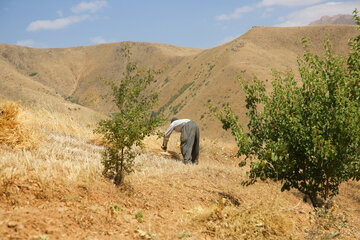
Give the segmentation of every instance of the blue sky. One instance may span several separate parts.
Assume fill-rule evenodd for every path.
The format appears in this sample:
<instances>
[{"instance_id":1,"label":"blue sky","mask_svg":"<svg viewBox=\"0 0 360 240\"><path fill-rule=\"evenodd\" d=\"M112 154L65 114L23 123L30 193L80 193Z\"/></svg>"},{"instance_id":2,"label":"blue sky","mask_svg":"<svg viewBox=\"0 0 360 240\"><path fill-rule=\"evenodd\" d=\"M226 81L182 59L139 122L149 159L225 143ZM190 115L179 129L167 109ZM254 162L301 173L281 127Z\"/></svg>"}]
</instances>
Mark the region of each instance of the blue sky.
<instances>
[{"instance_id":1,"label":"blue sky","mask_svg":"<svg viewBox=\"0 0 360 240\"><path fill-rule=\"evenodd\" d=\"M14 44L38 48L58 48L124 41L131 41L165 43L178 46L201 48L211 48L229 41L245 33L253 26L303 26L323 16L332 16L338 14L351 14L355 7L360 9L360 0L337 0L331 1L319 0L182 0L45 0L0 0L0 43Z\"/></svg>"}]
</instances>

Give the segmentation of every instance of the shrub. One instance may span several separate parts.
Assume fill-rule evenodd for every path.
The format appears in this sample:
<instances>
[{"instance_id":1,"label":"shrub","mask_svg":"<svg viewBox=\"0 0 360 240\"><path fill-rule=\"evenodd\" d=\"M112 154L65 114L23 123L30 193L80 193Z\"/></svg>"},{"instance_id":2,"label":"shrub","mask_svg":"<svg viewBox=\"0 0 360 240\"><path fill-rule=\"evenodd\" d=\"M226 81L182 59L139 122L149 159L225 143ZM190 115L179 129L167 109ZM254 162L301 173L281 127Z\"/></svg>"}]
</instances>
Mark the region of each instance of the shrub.
<instances>
[{"instance_id":1,"label":"shrub","mask_svg":"<svg viewBox=\"0 0 360 240\"><path fill-rule=\"evenodd\" d=\"M249 121L247 134L238 122L238 118L232 111L230 106L224 107L223 111L218 111L213 108L215 115L221 120L224 129L231 129L239 148L238 155L244 154L250 160L249 180L242 183L246 185L255 183L258 179L262 180L271 179L282 183L282 191L294 188L309 196L314 208L322 204L317 199L326 200L338 193L340 184L351 179L360 180L360 129L358 125L360 121L360 36L349 40L352 49L347 58L335 55L328 39L324 42L325 54L323 58L311 53L309 49L309 41L304 38L303 42L305 50L303 58L298 60L298 66L301 78L301 85L296 81L293 74L290 70L286 74L274 73L273 92L267 95L264 82L255 78L253 85L240 81L246 96L246 105ZM355 9L354 15L360 31L360 21ZM241 166L247 163L242 161Z\"/></svg>"},{"instance_id":2,"label":"shrub","mask_svg":"<svg viewBox=\"0 0 360 240\"><path fill-rule=\"evenodd\" d=\"M191 237L191 235L187 232L185 231L181 234L180 234L178 238L181 239L185 239Z\"/></svg>"},{"instance_id":3,"label":"shrub","mask_svg":"<svg viewBox=\"0 0 360 240\"><path fill-rule=\"evenodd\" d=\"M137 221L141 223L144 222L144 215L141 209L139 212L138 210L135 214L135 219L136 217Z\"/></svg>"},{"instance_id":4,"label":"shrub","mask_svg":"<svg viewBox=\"0 0 360 240\"><path fill-rule=\"evenodd\" d=\"M142 146L142 141L145 137L155 133L157 127L161 126L164 122L163 115L151 116L151 111L157 102L158 98L158 93L145 94L145 90L154 79L156 72L150 69L145 71L139 68L136 63L131 62L130 53L130 49L126 45L125 50L125 56L128 62L126 66L126 70L121 78L119 84L115 81L109 81L102 79L107 85L111 87L112 92L109 96L117 108L117 112L113 113L111 118L99 122L95 132L103 135L103 140L105 148L103 155L103 161L104 169L103 174L112 179L117 186L123 182L125 175L134 171L134 160L136 155L132 148L135 146Z\"/></svg>"}]
</instances>

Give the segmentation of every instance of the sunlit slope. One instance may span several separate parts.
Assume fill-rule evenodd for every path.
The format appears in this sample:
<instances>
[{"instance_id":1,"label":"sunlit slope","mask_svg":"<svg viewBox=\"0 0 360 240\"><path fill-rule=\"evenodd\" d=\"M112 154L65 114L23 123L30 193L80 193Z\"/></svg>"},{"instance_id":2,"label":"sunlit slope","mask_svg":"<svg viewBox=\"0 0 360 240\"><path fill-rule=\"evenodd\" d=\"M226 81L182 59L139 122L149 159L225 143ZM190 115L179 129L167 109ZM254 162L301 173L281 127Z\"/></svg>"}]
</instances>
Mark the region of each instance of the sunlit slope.
<instances>
[{"instance_id":1,"label":"sunlit slope","mask_svg":"<svg viewBox=\"0 0 360 240\"><path fill-rule=\"evenodd\" d=\"M209 112L208 105L212 104L220 107L225 104L230 103L233 108L240 116L241 124L246 125L244 96L237 81L237 76L241 76L245 81L251 81L254 76L267 81L267 87L271 89L272 69L283 71L287 69L293 69L296 74L297 62L297 57L302 55L303 51L301 40L304 36L310 38L315 53L321 54L324 37L329 37L337 53L345 54L349 49L347 43L349 38L358 35L356 27L343 25L323 25L315 26L284 28L270 27L254 27L245 34L234 40L225 44L207 50L173 46L164 44L133 42L104 44L92 46L60 49L36 49L0 44L0 96L14 100L20 100L27 102L50 103L63 111L71 111L76 108L85 109L90 108L97 111L108 111L112 109L112 105L99 99L99 95L104 93L108 90L98 77L103 77L109 80L115 80L120 78L126 63L124 55L125 44L130 45L133 60L146 67L150 67L161 71L151 89L159 91L159 108L169 117L174 116L191 118L199 123L203 134L214 138L223 136L223 132L219 130L220 125ZM79 102L82 106L74 104Z\"/></svg>"},{"instance_id":2,"label":"sunlit slope","mask_svg":"<svg viewBox=\"0 0 360 240\"><path fill-rule=\"evenodd\" d=\"M0 44L0 97L16 101L20 100L25 103L30 104L38 104L47 106L55 110L63 112L78 111L80 115L85 115L93 114L93 110L108 110L112 107L102 102L97 102L93 105L88 102L106 92L104 85L99 79L100 76L110 80L119 78L124 69L125 61L123 54L125 44L130 45L134 60L144 65L159 69L170 64L175 64L181 57L200 51L196 49L184 48L161 44L143 43L130 43L117 43L100 45L85 47L78 47L62 49L35 49L31 48Z\"/></svg>"},{"instance_id":3,"label":"sunlit slope","mask_svg":"<svg viewBox=\"0 0 360 240\"><path fill-rule=\"evenodd\" d=\"M177 115L183 117L189 116L194 119L201 122L201 127L205 133L214 137L223 136L223 131L219 131L220 125L209 112L207 105L212 104L219 106L229 103L239 115L241 124L246 125L245 107L244 96L236 76L240 76L247 81L251 81L255 75L262 80L269 80L266 84L269 90L271 88L272 70L284 71L292 68L297 75L297 57L302 55L303 51L302 42L302 37L306 36L311 39L314 52L318 54L323 54L323 42L327 35L333 44L336 53L345 54L349 49L347 43L349 38L358 34L355 27L349 26L332 26L314 26L289 28L259 27L253 28L242 36L228 43L211 49L205 50L195 56L191 56L173 69L168 75L170 80L161 90L161 104L167 104L179 91L181 87L191 85L171 103L165 111L172 115L178 110ZM173 90L176 90L172 94L168 94Z\"/></svg>"}]
</instances>

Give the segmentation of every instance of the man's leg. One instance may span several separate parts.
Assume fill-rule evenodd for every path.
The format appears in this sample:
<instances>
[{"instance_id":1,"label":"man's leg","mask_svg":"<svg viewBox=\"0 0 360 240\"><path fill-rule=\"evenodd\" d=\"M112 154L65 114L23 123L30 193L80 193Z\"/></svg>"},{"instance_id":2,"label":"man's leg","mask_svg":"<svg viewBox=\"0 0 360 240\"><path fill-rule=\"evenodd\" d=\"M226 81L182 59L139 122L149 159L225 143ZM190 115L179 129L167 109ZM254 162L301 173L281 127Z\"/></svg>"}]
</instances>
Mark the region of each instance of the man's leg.
<instances>
[{"instance_id":1,"label":"man's leg","mask_svg":"<svg viewBox=\"0 0 360 240\"><path fill-rule=\"evenodd\" d=\"M195 133L196 129L193 126L192 121L186 123L183 127L181 135L181 152L183 156L184 159L184 163L187 164L192 163L192 152L195 139Z\"/></svg>"},{"instance_id":2,"label":"man's leg","mask_svg":"<svg viewBox=\"0 0 360 240\"><path fill-rule=\"evenodd\" d=\"M200 133L199 130L198 126L196 125L195 131L195 135L194 137L195 139L193 144L192 155L192 161L194 164L198 164L199 152Z\"/></svg>"}]
</instances>

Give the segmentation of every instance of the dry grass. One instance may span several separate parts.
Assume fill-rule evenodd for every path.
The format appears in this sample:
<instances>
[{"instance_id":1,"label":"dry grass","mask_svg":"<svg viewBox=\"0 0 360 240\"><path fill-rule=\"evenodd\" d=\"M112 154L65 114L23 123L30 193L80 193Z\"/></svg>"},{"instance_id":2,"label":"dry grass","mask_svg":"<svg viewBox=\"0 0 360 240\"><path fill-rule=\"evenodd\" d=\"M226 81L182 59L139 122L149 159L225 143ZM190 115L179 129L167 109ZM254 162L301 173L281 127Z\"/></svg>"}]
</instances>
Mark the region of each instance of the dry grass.
<instances>
[{"instance_id":1,"label":"dry grass","mask_svg":"<svg viewBox=\"0 0 360 240\"><path fill-rule=\"evenodd\" d=\"M79 232L70 234L67 227L63 228L58 223L59 234L49 235L63 238L81 238L87 236L89 227L94 231L105 228L117 231L118 237L113 239L133 239L124 237L127 229L134 232L134 240L139 238L137 229L145 229L149 236L156 235L160 239L177 239L181 234L190 233L188 239L300 239L307 237L314 239L325 239L338 231L337 239L355 239L359 236L355 228L340 225L344 223L340 212L327 217L308 214L313 210L310 205L302 202L300 196L289 192L281 193L277 183L261 183L248 187L241 187L240 183L245 177L245 169L237 167L236 146L209 139L201 139L200 165L183 165L179 144L179 134L174 133L169 142L168 154L164 154L160 148L162 140L152 137L145 139L145 149L136 149L140 153L135 159L136 171L125 179L125 186L117 188L102 176L101 152L103 147L89 142L100 138L92 133L94 125L89 122L83 124L71 115L57 113L45 108L22 107L13 103L8 103L7 112L17 113L17 118L6 118L14 121L19 132L28 129L27 141L36 142L36 148L16 148L3 142L0 148L0 204L17 210L9 210L6 216L0 214L5 219L11 219L14 214L20 218L25 217L30 223L42 218L42 225L46 227L50 215L52 220L62 222L63 218L58 217L65 202L67 211L73 213L64 219L72 226L76 226ZM42 215L35 218L27 215L20 210L27 207L31 212L42 211ZM116 216L110 217L108 210L116 203L120 210ZM134 212L144 211L144 222L140 223L134 218ZM21 236L25 238L32 235L23 230L18 234L8 232L6 236ZM359 185L353 183L353 187L346 190L348 196L353 196ZM35 233L39 233L33 225L23 222L24 226ZM358 203L350 202L354 209L351 214L356 214ZM0 234L10 230L0 224ZM37 203L45 206L45 210L39 210ZM103 235L94 232L94 236L102 239ZM312 216L312 223L307 219ZM59 233L66 232L65 237Z\"/></svg>"},{"instance_id":2,"label":"dry grass","mask_svg":"<svg viewBox=\"0 0 360 240\"><path fill-rule=\"evenodd\" d=\"M308 216L303 215L303 221L299 221L294 215L293 209L285 206L288 204L285 199L266 198L254 202L249 201L240 203L240 206L235 206L226 199L220 199L217 204L208 208L197 208L192 211L192 224L202 230L202 232L214 239L309 239L314 240L337 239L359 239L359 229L349 223L345 212L333 208L327 212L323 209L312 211L309 217L309 222L307 222Z\"/></svg>"},{"instance_id":3,"label":"dry grass","mask_svg":"<svg viewBox=\"0 0 360 240\"><path fill-rule=\"evenodd\" d=\"M39 145L40 140L38 132L34 129L28 124L28 120L22 113L22 109L19 104L12 102L5 102L0 107L0 145L6 145L12 148L35 148Z\"/></svg>"},{"instance_id":4,"label":"dry grass","mask_svg":"<svg viewBox=\"0 0 360 240\"><path fill-rule=\"evenodd\" d=\"M15 103L9 102L2 105L2 116L0 120L0 133L2 146L0 149L0 177L1 181L0 188L2 195L7 197L11 202L15 202L17 194L21 194L27 188L22 186L33 185L38 186L39 191L46 192L51 195L52 189L59 184L63 186L76 186L80 185L93 186L101 177L101 170L100 155L101 147L88 143L87 140L95 137L92 133L91 126L83 126L78 123L70 116L63 114L52 112L42 108L24 108Z\"/></svg>"},{"instance_id":5,"label":"dry grass","mask_svg":"<svg viewBox=\"0 0 360 240\"><path fill-rule=\"evenodd\" d=\"M0 173L1 183L0 188L3 194L7 195L9 201L14 203L18 195L24 193L23 190L29 185L34 186L38 186L38 191L42 193L47 199L52 196L56 187L71 189L78 186L85 186L89 188L94 188L100 181L101 177L100 148L95 145L91 145L81 140L66 136L56 135L50 134L45 137L45 141L36 149L32 150L16 151L1 151L0 164Z\"/></svg>"},{"instance_id":6,"label":"dry grass","mask_svg":"<svg viewBox=\"0 0 360 240\"><path fill-rule=\"evenodd\" d=\"M94 125L95 127L96 122L95 120L81 121L74 115L57 112L53 111L51 106L42 107L38 106L32 106L24 108L24 114L27 115L29 124L30 124L34 127L40 128L46 132L50 132L59 135L64 135L73 137L78 139L82 139L89 142L91 139L96 137L93 133Z\"/></svg>"},{"instance_id":7,"label":"dry grass","mask_svg":"<svg viewBox=\"0 0 360 240\"><path fill-rule=\"evenodd\" d=\"M284 208L285 203L278 199L262 199L255 202L242 202L238 207L231 203L228 199L223 198L218 201L218 204L208 208L199 208L194 210L194 224L203 229L203 232L208 235L217 239L291 239L302 239L302 230L298 227L292 219L293 212L286 208Z\"/></svg>"},{"instance_id":8,"label":"dry grass","mask_svg":"<svg viewBox=\"0 0 360 240\"><path fill-rule=\"evenodd\" d=\"M343 239L360 239L360 234L358 226L356 227L349 223L348 217L346 213L338 208L338 204L334 203L330 209L322 208L317 209L313 211L309 218L311 225L309 228L305 229L306 234L305 237L306 239L317 240L336 239L334 238Z\"/></svg>"}]
</instances>

